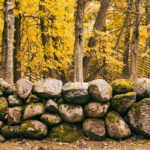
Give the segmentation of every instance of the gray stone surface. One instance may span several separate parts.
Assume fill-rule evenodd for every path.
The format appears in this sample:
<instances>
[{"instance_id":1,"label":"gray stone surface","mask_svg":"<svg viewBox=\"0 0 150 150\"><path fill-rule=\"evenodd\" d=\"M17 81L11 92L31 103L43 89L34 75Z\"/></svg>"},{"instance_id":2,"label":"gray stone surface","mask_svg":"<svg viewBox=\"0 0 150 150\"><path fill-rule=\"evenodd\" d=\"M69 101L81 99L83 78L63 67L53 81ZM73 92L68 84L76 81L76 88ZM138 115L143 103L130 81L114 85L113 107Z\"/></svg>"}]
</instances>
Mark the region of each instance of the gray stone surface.
<instances>
[{"instance_id":1,"label":"gray stone surface","mask_svg":"<svg viewBox=\"0 0 150 150\"><path fill-rule=\"evenodd\" d=\"M137 79L134 85L134 91L136 92L137 96L138 100L139 99L150 97L150 79L146 78L140 78L138 79Z\"/></svg>"},{"instance_id":2,"label":"gray stone surface","mask_svg":"<svg viewBox=\"0 0 150 150\"><path fill-rule=\"evenodd\" d=\"M70 82L66 83L63 87L63 96L65 100L69 103L80 104L86 104L89 100L88 85L88 83L76 82Z\"/></svg>"},{"instance_id":3,"label":"gray stone surface","mask_svg":"<svg viewBox=\"0 0 150 150\"><path fill-rule=\"evenodd\" d=\"M103 102L105 102L109 101L112 97L112 88L105 80L101 79L98 79L94 80L90 82L89 83L89 92L92 98L92 100Z\"/></svg>"},{"instance_id":4,"label":"gray stone surface","mask_svg":"<svg viewBox=\"0 0 150 150\"><path fill-rule=\"evenodd\" d=\"M150 98L146 98L137 103L133 105L129 112L128 113L128 118L130 126L133 128L136 133L144 135L146 137L150 138Z\"/></svg>"},{"instance_id":5,"label":"gray stone surface","mask_svg":"<svg viewBox=\"0 0 150 150\"><path fill-rule=\"evenodd\" d=\"M91 119L87 119L83 121L83 130L87 137L88 136L90 139L95 140L103 140L105 137L105 126L104 121L100 119L96 119L92 118L93 119L89 118Z\"/></svg>"},{"instance_id":6,"label":"gray stone surface","mask_svg":"<svg viewBox=\"0 0 150 150\"><path fill-rule=\"evenodd\" d=\"M84 116L83 110L82 106L78 105L65 104L61 104L59 107L59 113L63 120L71 123L79 122L83 120Z\"/></svg>"},{"instance_id":7,"label":"gray stone surface","mask_svg":"<svg viewBox=\"0 0 150 150\"><path fill-rule=\"evenodd\" d=\"M58 104L53 100L49 99L46 103L45 108L47 112L52 113L57 113L58 111Z\"/></svg>"},{"instance_id":8,"label":"gray stone surface","mask_svg":"<svg viewBox=\"0 0 150 150\"><path fill-rule=\"evenodd\" d=\"M92 102L90 103L85 106L84 111L86 115L86 116L91 117L99 118L100 117L104 117L106 114L110 105L110 103L109 102L104 104L103 104L100 102Z\"/></svg>"},{"instance_id":9,"label":"gray stone surface","mask_svg":"<svg viewBox=\"0 0 150 150\"><path fill-rule=\"evenodd\" d=\"M35 120L30 120L23 122L21 125L21 131L24 137L34 139L40 139L44 138L47 134L48 133L46 125L39 121Z\"/></svg>"},{"instance_id":10,"label":"gray stone surface","mask_svg":"<svg viewBox=\"0 0 150 150\"><path fill-rule=\"evenodd\" d=\"M121 139L129 137L131 134L130 128L129 127L121 116L116 112L112 111L113 112L109 112L107 115L105 120L107 132L109 137L112 138L117 139Z\"/></svg>"},{"instance_id":11,"label":"gray stone surface","mask_svg":"<svg viewBox=\"0 0 150 150\"><path fill-rule=\"evenodd\" d=\"M57 114L43 114L41 117L42 122L49 126L51 126L59 124L61 121L61 119L59 115Z\"/></svg>"},{"instance_id":12,"label":"gray stone surface","mask_svg":"<svg viewBox=\"0 0 150 150\"><path fill-rule=\"evenodd\" d=\"M22 113L23 109L21 106L18 106L10 108L8 110L8 123L9 125L18 124L21 122Z\"/></svg>"},{"instance_id":13,"label":"gray stone surface","mask_svg":"<svg viewBox=\"0 0 150 150\"><path fill-rule=\"evenodd\" d=\"M60 97L61 96L62 86L62 81L54 79L48 78L49 79L44 79L40 81L35 82L33 88L33 93L38 96L44 98L56 97Z\"/></svg>"},{"instance_id":14,"label":"gray stone surface","mask_svg":"<svg viewBox=\"0 0 150 150\"><path fill-rule=\"evenodd\" d=\"M25 99L29 96L32 90L33 84L32 82L26 79L22 78L23 79L19 79L16 83L17 90L17 94L20 98Z\"/></svg>"},{"instance_id":15,"label":"gray stone surface","mask_svg":"<svg viewBox=\"0 0 150 150\"><path fill-rule=\"evenodd\" d=\"M10 95L9 97L8 95L8 100L9 106L20 106L21 105L21 101L20 98L16 95Z\"/></svg>"},{"instance_id":16,"label":"gray stone surface","mask_svg":"<svg viewBox=\"0 0 150 150\"><path fill-rule=\"evenodd\" d=\"M44 114L45 110L45 108L43 104L41 103L32 103L27 105L26 105L23 116L23 119L27 119L37 116Z\"/></svg>"}]
</instances>

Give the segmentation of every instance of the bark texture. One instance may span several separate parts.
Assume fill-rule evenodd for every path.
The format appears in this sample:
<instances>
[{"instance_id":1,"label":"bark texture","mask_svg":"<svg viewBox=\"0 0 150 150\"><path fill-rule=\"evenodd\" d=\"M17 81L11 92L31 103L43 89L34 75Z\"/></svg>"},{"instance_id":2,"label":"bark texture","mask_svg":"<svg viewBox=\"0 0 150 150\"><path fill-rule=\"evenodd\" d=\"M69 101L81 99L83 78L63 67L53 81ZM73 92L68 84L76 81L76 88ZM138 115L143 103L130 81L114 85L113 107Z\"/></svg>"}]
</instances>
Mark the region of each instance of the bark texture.
<instances>
[{"instance_id":1,"label":"bark texture","mask_svg":"<svg viewBox=\"0 0 150 150\"><path fill-rule=\"evenodd\" d=\"M135 2L136 10L135 19L133 29L132 43L131 48L131 57L130 72L130 80L133 81L137 78L137 71L138 59L138 55L139 39L140 34L139 31L139 27L142 16L141 14L142 8L143 0L136 0Z\"/></svg>"},{"instance_id":2,"label":"bark texture","mask_svg":"<svg viewBox=\"0 0 150 150\"><path fill-rule=\"evenodd\" d=\"M21 65L17 58L21 48L21 14L20 14L16 17L15 18L15 24L14 39L14 82L15 82L21 78L21 71L19 71L19 70L21 66ZM18 10L19 8L19 2L15 1L16 7Z\"/></svg>"},{"instance_id":3,"label":"bark texture","mask_svg":"<svg viewBox=\"0 0 150 150\"><path fill-rule=\"evenodd\" d=\"M14 29L14 7L13 0L4 0L4 28L2 38L2 78L8 82L13 83L13 45Z\"/></svg>"},{"instance_id":4,"label":"bark texture","mask_svg":"<svg viewBox=\"0 0 150 150\"><path fill-rule=\"evenodd\" d=\"M74 54L74 82L83 82L83 57L84 41L83 28L83 24L84 8L84 0L78 0L77 5L77 9L75 23L75 37Z\"/></svg>"}]
</instances>

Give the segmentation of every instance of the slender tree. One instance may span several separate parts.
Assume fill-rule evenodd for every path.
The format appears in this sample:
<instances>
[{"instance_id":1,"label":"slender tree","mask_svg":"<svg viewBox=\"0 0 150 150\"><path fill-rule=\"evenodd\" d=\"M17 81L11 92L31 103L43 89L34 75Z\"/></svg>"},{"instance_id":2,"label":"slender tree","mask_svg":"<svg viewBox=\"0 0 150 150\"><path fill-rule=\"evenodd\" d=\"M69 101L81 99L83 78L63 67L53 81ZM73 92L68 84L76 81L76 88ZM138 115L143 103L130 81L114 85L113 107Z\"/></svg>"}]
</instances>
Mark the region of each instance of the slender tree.
<instances>
[{"instance_id":1,"label":"slender tree","mask_svg":"<svg viewBox=\"0 0 150 150\"><path fill-rule=\"evenodd\" d=\"M2 78L8 82L13 83L13 45L14 29L14 5L13 0L4 0L4 26L2 38Z\"/></svg>"},{"instance_id":2,"label":"slender tree","mask_svg":"<svg viewBox=\"0 0 150 150\"><path fill-rule=\"evenodd\" d=\"M91 48L95 47L97 45L99 33L98 35L96 31L102 32L101 31L103 30L105 18L107 11L107 10L109 6L109 2L110 4L111 0L103 0L105 1L101 1L100 6L99 12L98 12L94 26L93 31L94 36L92 36L89 40L88 47ZM84 80L86 80L88 76L88 74L92 61L92 55L90 56L85 56L83 60L84 76ZM93 51L94 50L90 51L93 52Z\"/></svg>"},{"instance_id":3,"label":"slender tree","mask_svg":"<svg viewBox=\"0 0 150 150\"><path fill-rule=\"evenodd\" d=\"M20 52L21 46L21 14L19 13L15 18L15 24L14 39L14 59L13 57L14 61L14 82L15 82L19 79L21 78L21 71L19 70L21 66L20 62L18 60L18 58L17 58ZM16 9L18 10L20 9L20 5L19 1L15 1Z\"/></svg>"},{"instance_id":4,"label":"slender tree","mask_svg":"<svg viewBox=\"0 0 150 150\"><path fill-rule=\"evenodd\" d=\"M75 37L74 54L74 82L83 82L83 55L84 43L83 28L83 24L84 8L84 0L78 0L77 3L76 19L75 20Z\"/></svg>"},{"instance_id":5,"label":"slender tree","mask_svg":"<svg viewBox=\"0 0 150 150\"><path fill-rule=\"evenodd\" d=\"M138 54L139 42L139 38L140 34L139 31L139 27L142 15L141 13L142 9L143 0L136 0L135 2L136 10L135 19L133 29L132 41L131 50L131 57L130 72L130 80L133 81L137 78L137 72L138 58Z\"/></svg>"}]
</instances>

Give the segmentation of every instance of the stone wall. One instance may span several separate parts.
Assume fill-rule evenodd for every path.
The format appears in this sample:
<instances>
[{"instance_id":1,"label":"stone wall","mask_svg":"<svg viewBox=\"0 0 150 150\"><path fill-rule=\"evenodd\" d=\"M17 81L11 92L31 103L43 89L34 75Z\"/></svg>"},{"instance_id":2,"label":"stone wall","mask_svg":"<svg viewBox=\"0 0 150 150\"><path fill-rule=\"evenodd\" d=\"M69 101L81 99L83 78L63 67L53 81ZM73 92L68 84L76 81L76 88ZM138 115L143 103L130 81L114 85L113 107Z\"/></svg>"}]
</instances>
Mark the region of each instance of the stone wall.
<instances>
[{"instance_id":1,"label":"stone wall","mask_svg":"<svg viewBox=\"0 0 150 150\"><path fill-rule=\"evenodd\" d=\"M88 83L70 82L63 85L62 81L54 79L46 79L33 83L26 79L19 79L14 86L7 83L2 79L0 79L0 141L4 141L5 139L16 138L42 139L48 137L55 141L72 142L84 137L87 137L92 140L103 140L107 137L114 139L122 139L130 137L133 133L142 135L150 139L150 79L145 78L141 78L132 83L125 79L119 79L115 81L110 85L104 79L98 79Z\"/></svg>"}]
</instances>

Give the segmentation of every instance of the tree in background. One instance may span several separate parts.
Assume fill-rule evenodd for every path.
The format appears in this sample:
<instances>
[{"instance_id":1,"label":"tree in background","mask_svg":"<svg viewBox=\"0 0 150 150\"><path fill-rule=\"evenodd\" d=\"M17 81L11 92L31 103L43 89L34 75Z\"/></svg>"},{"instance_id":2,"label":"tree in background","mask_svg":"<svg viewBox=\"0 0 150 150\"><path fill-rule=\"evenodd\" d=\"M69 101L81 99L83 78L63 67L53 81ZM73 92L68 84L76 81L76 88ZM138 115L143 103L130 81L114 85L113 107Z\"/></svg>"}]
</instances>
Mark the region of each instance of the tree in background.
<instances>
[{"instance_id":1,"label":"tree in background","mask_svg":"<svg viewBox=\"0 0 150 150\"><path fill-rule=\"evenodd\" d=\"M13 0L4 0L4 26L2 38L2 78L8 82L13 83L13 45L14 29L14 7Z\"/></svg>"}]
</instances>

